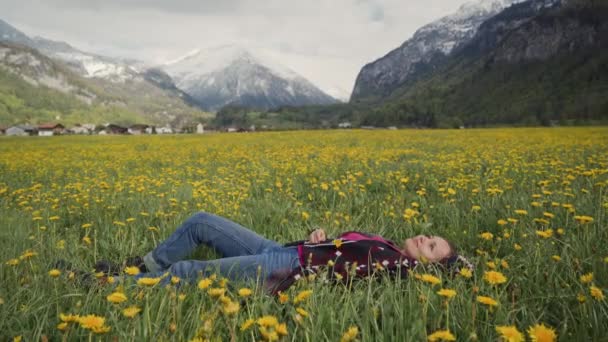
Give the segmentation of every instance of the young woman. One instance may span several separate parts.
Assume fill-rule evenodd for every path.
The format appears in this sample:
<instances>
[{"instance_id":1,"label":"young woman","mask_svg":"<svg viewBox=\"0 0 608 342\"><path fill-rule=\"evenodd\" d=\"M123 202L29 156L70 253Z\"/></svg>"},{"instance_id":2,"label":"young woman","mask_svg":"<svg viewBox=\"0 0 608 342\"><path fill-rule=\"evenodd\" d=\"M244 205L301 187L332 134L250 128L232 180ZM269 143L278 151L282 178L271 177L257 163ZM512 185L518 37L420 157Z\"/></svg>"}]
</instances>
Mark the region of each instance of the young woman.
<instances>
[{"instance_id":1,"label":"young woman","mask_svg":"<svg viewBox=\"0 0 608 342\"><path fill-rule=\"evenodd\" d=\"M381 270L396 274L411 268L421 261L449 265L462 258L457 255L455 247L441 236L420 235L407 239L399 246L379 236L358 232L346 232L334 239L328 240L323 229L318 229L310 234L309 239L283 245L267 239L244 227L227 219L208 213L200 212L187 219L171 236L142 258L133 258L127 262L127 266L138 266L142 272L139 277L159 277L166 273L184 280L195 281L202 275L207 276L214 273L232 280L261 281L269 292L274 293L285 289L302 276L323 271L328 272L329 278L340 279L351 277L364 277ZM195 250L200 245L209 246L221 255L221 259L209 260L182 260ZM117 267L110 267L110 263L103 261L96 265L96 271L111 271Z\"/></svg>"}]
</instances>

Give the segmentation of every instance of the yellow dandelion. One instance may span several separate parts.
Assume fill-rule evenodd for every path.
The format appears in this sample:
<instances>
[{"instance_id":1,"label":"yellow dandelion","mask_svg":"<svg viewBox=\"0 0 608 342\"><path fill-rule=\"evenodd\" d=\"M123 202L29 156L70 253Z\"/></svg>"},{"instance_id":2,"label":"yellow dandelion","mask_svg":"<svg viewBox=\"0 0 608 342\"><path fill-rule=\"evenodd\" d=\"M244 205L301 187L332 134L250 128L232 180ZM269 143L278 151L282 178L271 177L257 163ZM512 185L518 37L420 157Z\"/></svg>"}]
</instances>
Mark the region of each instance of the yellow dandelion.
<instances>
[{"instance_id":1,"label":"yellow dandelion","mask_svg":"<svg viewBox=\"0 0 608 342\"><path fill-rule=\"evenodd\" d=\"M278 299L281 304L284 304L288 302L289 300L289 296L287 294L283 293L279 293L279 295Z\"/></svg>"},{"instance_id":2,"label":"yellow dandelion","mask_svg":"<svg viewBox=\"0 0 608 342\"><path fill-rule=\"evenodd\" d=\"M114 292L107 296L107 300L110 302L115 303L121 303L127 300L127 296L123 293L118 291L116 292Z\"/></svg>"},{"instance_id":3,"label":"yellow dandelion","mask_svg":"<svg viewBox=\"0 0 608 342\"><path fill-rule=\"evenodd\" d=\"M300 307L297 307L295 311L303 317L305 317L309 316L309 313L304 309Z\"/></svg>"},{"instance_id":4,"label":"yellow dandelion","mask_svg":"<svg viewBox=\"0 0 608 342\"><path fill-rule=\"evenodd\" d=\"M143 277L138 279L137 284L141 286L153 286L159 283L161 279L162 278L155 278Z\"/></svg>"},{"instance_id":5,"label":"yellow dandelion","mask_svg":"<svg viewBox=\"0 0 608 342\"><path fill-rule=\"evenodd\" d=\"M209 288L207 291L208 294L213 297L219 297L224 295L226 291L226 289L224 288Z\"/></svg>"},{"instance_id":6,"label":"yellow dandelion","mask_svg":"<svg viewBox=\"0 0 608 342\"><path fill-rule=\"evenodd\" d=\"M581 283L585 284L590 283L593 281L594 277L593 273L586 273L588 274L581 275L580 278Z\"/></svg>"},{"instance_id":7,"label":"yellow dandelion","mask_svg":"<svg viewBox=\"0 0 608 342\"><path fill-rule=\"evenodd\" d=\"M55 278L61 275L61 271L57 269L53 269L48 272L48 275L54 278Z\"/></svg>"},{"instance_id":8,"label":"yellow dandelion","mask_svg":"<svg viewBox=\"0 0 608 342\"><path fill-rule=\"evenodd\" d=\"M64 322L62 322L57 325L57 329L61 331L66 331L68 327L68 323Z\"/></svg>"},{"instance_id":9,"label":"yellow dandelion","mask_svg":"<svg viewBox=\"0 0 608 342\"><path fill-rule=\"evenodd\" d=\"M334 241L333 239L333 244L338 248L340 248L343 243L341 239L335 239Z\"/></svg>"},{"instance_id":10,"label":"yellow dandelion","mask_svg":"<svg viewBox=\"0 0 608 342\"><path fill-rule=\"evenodd\" d=\"M139 268L135 266L129 266L131 267L126 267L124 270L125 273L132 276L137 275L141 272Z\"/></svg>"},{"instance_id":11,"label":"yellow dandelion","mask_svg":"<svg viewBox=\"0 0 608 342\"><path fill-rule=\"evenodd\" d=\"M526 215L528 214L527 210L522 209L518 209L514 211L516 214L521 215Z\"/></svg>"},{"instance_id":12,"label":"yellow dandelion","mask_svg":"<svg viewBox=\"0 0 608 342\"><path fill-rule=\"evenodd\" d=\"M556 341L557 337L554 328L548 327L541 323L542 324L537 324L531 327L527 331L529 336L532 342L552 342Z\"/></svg>"},{"instance_id":13,"label":"yellow dandelion","mask_svg":"<svg viewBox=\"0 0 608 342\"><path fill-rule=\"evenodd\" d=\"M553 255L552 258L553 260L557 262L561 261L561 256L557 255Z\"/></svg>"},{"instance_id":14,"label":"yellow dandelion","mask_svg":"<svg viewBox=\"0 0 608 342\"><path fill-rule=\"evenodd\" d=\"M207 289L213 282L214 281L209 278L202 278L198 283L198 288L201 289Z\"/></svg>"},{"instance_id":15,"label":"yellow dandelion","mask_svg":"<svg viewBox=\"0 0 608 342\"><path fill-rule=\"evenodd\" d=\"M492 285L496 285L506 283L507 279L501 272L493 271L487 271L484 273L484 277L483 277L485 281Z\"/></svg>"},{"instance_id":16,"label":"yellow dandelion","mask_svg":"<svg viewBox=\"0 0 608 342\"><path fill-rule=\"evenodd\" d=\"M524 342L525 340L523 334L514 326L498 326L494 329L502 336L500 336L502 341L507 342Z\"/></svg>"},{"instance_id":17,"label":"yellow dandelion","mask_svg":"<svg viewBox=\"0 0 608 342\"><path fill-rule=\"evenodd\" d=\"M242 323L240 327L240 331L244 331L251 327L255 322L255 320L250 318L251 319L248 319L244 322Z\"/></svg>"},{"instance_id":18,"label":"yellow dandelion","mask_svg":"<svg viewBox=\"0 0 608 342\"><path fill-rule=\"evenodd\" d=\"M288 334L287 326L286 323L281 323L275 327L275 331L276 331L278 335L283 336L287 336Z\"/></svg>"},{"instance_id":19,"label":"yellow dandelion","mask_svg":"<svg viewBox=\"0 0 608 342\"><path fill-rule=\"evenodd\" d=\"M271 315L266 315L257 319L256 323L260 326L265 327L273 327L277 325L278 325L278 320L275 316Z\"/></svg>"},{"instance_id":20,"label":"yellow dandelion","mask_svg":"<svg viewBox=\"0 0 608 342\"><path fill-rule=\"evenodd\" d=\"M347 342L354 341L359 333L359 330L357 326L350 326L344 333L342 336L340 341L343 342Z\"/></svg>"},{"instance_id":21,"label":"yellow dandelion","mask_svg":"<svg viewBox=\"0 0 608 342\"><path fill-rule=\"evenodd\" d=\"M238 290L238 295L242 297L246 297L250 296L253 292L251 289L247 288L242 288Z\"/></svg>"},{"instance_id":22,"label":"yellow dandelion","mask_svg":"<svg viewBox=\"0 0 608 342\"><path fill-rule=\"evenodd\" d=\"M553 236L553 231L552 229L548 229L543 231L539 230L536 231L536 235L543 238L549 238Z\"/></svg>"},{"instance_id":23,"label":"yellow dandelion","mask_svg":"<svg viewBox=\"0 0 608 342\"><path fill-rule=\"evenodd\" d=\"M468 268L462 268L459 273L459 274L465 278L471 278L472 276L472 271Z\"/></svg>"},{"instance_id":24,"label":"yellow dandelion","mask_svg":"<svg viewBox=\"0 0 608 342\"><path fill-rule=\"evenodd\" d=\"M438 291L437 292L438 295L445 297L449 299L450 299L456 296L457 292L455 290L446 288L443 288Z\"/></svg>"},{"instance_id":25,"label":"yellow dandelion","mask_svg":"<svg viewBox=\"0 0 608 342\"><path fill-rule=\"evenodd\" d=\"M180 282L180 278L176 276L172 276L171 279L171 283L174 284L174 285L179 283Z\"/></svg>"},{"instance_id":26,"label":"yellow dandelion","mask_svg":"<svg viewBox=\"0 0 608 342\"><path fill-rule=\"evenodd\" d=\"M439 330L435 332L428 336L428 340L429 342L442 341L455 341L456 337L448 330Z\"/></svg>"},{"instance_id":27,"label":"yellow dandelion","mask_svg":"<svg viewBox=\"0 0 608 342\"><path fill-rule=\"evenodd\" d=\"M490 297L484 296L477 296L477 302L491 307L495 307L499 305L499 304L497 301Z\"/></svg>"},{"instance_id":28,"label":"yellow dandelion","mask_svg":"<svg viewBox=\"0 0 608 342\"><path fill-rule=\"evenodd\" d=\"M604 299L605 297L603 293L602 289L599 288L595 286L591 286L590 289L590 293L592 297L599 301L605 300Z\"/></svg>"},{"instance_id":29,"label":"yellow dandelion","mask_svg":"<svg viewBox=\"0 0 608 342\"><path fill-rule=\"evenodd\" d=\"M311 296L313 292L312 290L302 290L304 291L300 291L295 297L293 301L294 304L297 304L305 300Z\"/></svg>"},{"instance_id":30,"label":"yellow dandelion","mask_svg":"<svg viewBox=\"0 0 608 342\"><path fill-rule=\"evenodd\" d=\"M136 306L130 306L122 310L123 317L124 316L128 318L132 318L135 317L138 313L142 311L141 308L140 308Z\"/></svg>"},{"instance_id":31,"label":"yellow dandelion","mask_svg":"<svg viewBox=\"0 0 608 342\"><path fill-rule=\"evenodd\" d=\"M488 232L484 232L479 235L481 239L487 240L489 241L493 239L494 235L492 233Z\"/></svg>"},{"instance_id":32,"label":"yellow dandelion","mask_svg":"<svg viewBox=\"0 0 608 342\"><path fill-rule=\"evenodd\" d=\"M235 314L239 311L240 307L239 302L229 301L227 303L223 305L222 309L223 313L227 315L231 315Z\"/></svg>"},{"instance_id":33,"label":"yellow dandelion","mask_svg":"<svg viewBox=\"0 0 608 342\"><path fill-rule=\"evenodd\" d=\"M441 282L440 278L437 277L430 274L424 274L419 278L424 282L426 282L431 284L434 285L440 284Z\"/></svg>"},{"instance_id":34,"label":"yellow dandelion","mask_svg":"<svg viewBox=\"0 0 608 342\"><path fill-rule=\"evenodd\" d=\"M85 329L93 330L95 328L100 328L104 326L105 324L105 318L100 316L90 314L90 315L83 316L79 317L78 321L79 325Z\"/></svg>"}]
</instances>

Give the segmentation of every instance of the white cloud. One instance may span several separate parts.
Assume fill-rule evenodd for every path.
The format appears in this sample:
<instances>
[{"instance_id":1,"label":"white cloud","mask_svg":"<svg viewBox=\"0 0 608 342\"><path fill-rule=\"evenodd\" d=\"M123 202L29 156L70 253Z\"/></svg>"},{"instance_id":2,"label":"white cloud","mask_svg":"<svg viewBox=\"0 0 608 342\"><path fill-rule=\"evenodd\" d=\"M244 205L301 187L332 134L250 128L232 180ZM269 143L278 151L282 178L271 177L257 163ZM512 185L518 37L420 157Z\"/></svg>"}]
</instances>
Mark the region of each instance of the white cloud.
<instances>
[{"instance_id":1,"label":"white cloud","mask_svg":"<svg viewBox=\"0 0 608 342\"><path fill-rule=\"evenodd\" d=\"M150 63L158 63L178 57L194 49L230 44L252 45L274 51L277 59L324 89L340 88L345 92L351 91L358 72L363 65L384 55L407 39L422 25L455 11L465 0L316 0L298 1L276 0L225 0L217 1L183 0L3 0L0 6L1 18L29 35L38 35L51 39L65 41L83 50L106 55L141 59Z\"/></svg>"}]
</instances>

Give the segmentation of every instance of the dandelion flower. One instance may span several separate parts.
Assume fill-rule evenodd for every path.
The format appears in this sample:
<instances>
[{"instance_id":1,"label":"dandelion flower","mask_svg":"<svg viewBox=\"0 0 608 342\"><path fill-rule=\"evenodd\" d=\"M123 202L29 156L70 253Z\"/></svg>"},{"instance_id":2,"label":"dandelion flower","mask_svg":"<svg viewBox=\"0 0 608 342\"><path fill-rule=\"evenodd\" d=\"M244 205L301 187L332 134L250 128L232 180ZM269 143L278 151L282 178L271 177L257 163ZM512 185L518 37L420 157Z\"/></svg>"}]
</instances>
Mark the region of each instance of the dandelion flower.
<instances>
[{"instance_id":1,"label":"dandelion flower","mask_svg":"<svg viewBox=\"0 0 608 342\"><path fill-rule=\"evenodd\" d=\"M211 288L207 290L207 292L208 294L213 297L220 297L224 295L226 291L226 289L224 288Z\"/></svg>"},{"instance_id":2,"label":"dandelion flower","mask_svg":"<svg viewBox=\"0 0 608 342\"><path fill-rule=\"evenodd\" d=\"M428 340L429 342L442 341L455 341L456 337L448 330L439 330L435 332L428 336Z\"/></svg>"},{"instance_id":3,"label":"dandelion flower","mask_svg":"<svg viewBox=\"0 0 608 342\"><path fill-rule=\"evenodd\" d=\"M431 283L429 284L436 285L441 283L441 280L437 277L430 274L423 274L420 279L424 282Z\"/></svg>"},{"instance_id":4,"label":"dandelion flower","mask_svg":"<svg viewBox=\"0 0 608 342\"><path fill-rule=\"evenodd\" d=\"M594 277L593 273L586 273L588 274L581 275L580 278L581 283L585 284L590 283L593 281Z\"/></svg>"},{"instance_id":5,"label":"dandelion flower","mask_svg":"<svg viewBox=\"0 0 608 342\"><path fill-rule=\"evenodd\" d=\"M303 317L305 317L309 316L309 313L304 309L300 307L297 307L295 311Z\"/></svg>"},{"instance_id":6,"label":"dandelion flower","mask_svg":"<svg viewBox=\"0 0 608 342\"><path fill-rule=\"evenodd\" d=\"M507 278L500 272L494 271L488 271L484 273L484 277L483 277L485 281L492 285L502 284L506 282Z\"/></svg>"},{"instance_id":7,"label":"dandelion flower","mask_svg":"<svg viewBox=\"0 0 608 342\"><path fill-rule=\"evenodd\" d=\"M501 336L502 341L507 342L524 342L525 340L523 334L514 326L498 326L497 325L496 330Z\"/></svg>"},{"instance_id":8,"label":"dandelion flower","mask_svg":"<svg viewBox=\"0 0 608 342\"><path fill-rule=\"evenodd\" d=\"M459 274L465 278L471 278L472 276L472 271L470 269L466 268L462 268L459 273Z\"/></svg>"},{"instance_id":9,"label":"dandelion flower","mask_svg":"<svg viewBox=\"0 0 608 342\"><path fill-rule=\"evenodd\" d=\"M238 290L238 295L242 297L246 297L250 296L253 292L251 289L247 288L242 288Z\"/></svg>"},{"instance_id":10,"label":"dandelion flower","mask_svg":"<svg viewBox=\"0 0 608 342\"><path fill-rule=\"evenodd\" d=\"M289 335L288 334L287 326L286 323L281 323L275 327L275 331L276 331L278 335L285 336Z\"/></svg>"},{"instance_id":11,"label":"dandelion flower","mask_svg":"<svg viewBox=\"0 0 608 342\"><path fill-rule=\"evenodd\" d=\"M438 296L439 295L445 297L449 299L450 299L456 296L457 292L455 290L451 289L444 288L437 291Z\"/></svg>"},{"instance_id":12,"label":"dandelion flower","mask_svg":"<svg viewBox=\"0 0 608 342\"><path fill-rule=\"evenodd\" d=\"M599 301L605 300L604 299L605 297L603 293L602 289L599 288L595 286L591 286L590 289L590 293L592 297Z\"/></svg>"},{"instance_id":13,"label":"dandelion flower","mask_svg":"<svg viewBox=\"0 0 608 342\"><path fill-rule=\"evenodd\" d=\"M100 328L104 326L105 322L105 318L103 317L90 314L85 316L79 317L78 321L79 325L85 329L87 329L92 330L96 328Z\"/></svg>"},{"instance_id":14,"label":"dandelion flower","mask_svg":"<svg viewBox=\"0 0 608 342\"><path fill-rule=\"evenodd\" d=\"M337 239L333 240L333 244L337 247L335 248L340 248L343 243L341 239Z\"/></svg>"},{"instance_id":15,"label":"dandelion flower","mask_svg":"<svg viewBox=\"0 0 608 342\"><path fill-rule=\"evenodd\" d=\"M58 324L57 327L58 330L63 331L67 330L68 326L68 323L66 322L62 322Z\"/></svg>"},{"instance_id":16,"label":"dandelion flower","mask_svg":"<svg viewBox=\"0 0 608 342\"><path fill-rule=\"evenodd\" d=\"M239 311L240 307L239 303L232 301L230 301L223 305L222 310L224 314L229 315L235 314Z\"/></svg>"},{"instance_id":17,"label":"dandelion flower","mask_svg":"<svg viewBox=\"0 0 608 342\"><path fill-rule=\"evenodd\" d=\"M59 276L60 274L61 276L61 271L57 269L53 269L48 272L48 275L55 278Z\"/></svg>"},{"instance_id":18,"label":"dandelion flower","mask_svg":"<svg viewBox=\"0 0 608 342\"><path fill-rule=\"evenodd\" d=\"M307 299L311 295L313 291L311 290L303 290L297 294L293 301L294 304L297 304Z\"/></svg>"},{"instance_id":19,"label":"dandelion flower","mask_svg":"<svg viewBox=\"0 0 608 342\"><path fill-rule=\"evenodd\" d=\"M255 320L250 318L251 319L248 319L244 322L242 323L240 327L240 331L244 331L248 329L250 327L255 323Z\"/></svg>"},{"instance_id":20,"label":"dandelion flower","mask_svg":"<svg viewBox=\"0 0 608 342\"><path fill-rule=\"evenodd\" d=\"M359 331L358 327L354 326L350 326L342 336L340 342L347 342L354 341L356 338L359 332Z\"/></svg>"},{"instance_id":21,"label":"dandelion flower","mask_svg":"<svg viewBox=\"0 0 608 342\"><path fill-rule=\"evenodd\" d=\"M124 316L128 318L132 318L136 316L141 310L139 307L135 306L130 306L122 310L123 317Z\"/></svg>"},{"instance_id":22,"label":"dandelion flower","mask_svg":"<svg viewBox=\"0 0 608 342\"><path fill-rule=\"evenodd\" d=\"M542 324L537 324L531 327L527 331L529 336L532 342L552 342L556 341L557 337L555 330L550 327L548 327L541 323Z\"/></svg>"},{"instance_id":23,"label":"dandelion flower","mask_svg":"<svg viewBox=\"0 0 608 342\"><path fill-rule=\"evenodd\" d=\"M140 273L140 269L137 267L135 266L125 267L124 271L126 274L134 276L134 275L138 275Z\"/></svg>"},{"instance_id":24,"label":"dandelion flower","mask_svg":"<svg viewBox=\"0 0 608 342\"><path fill-rule=\"evenodd\" d=\"M494 235L492 233L488 232L485 232L480 234L480 238L485 239L483 240L487 240L489 241L493 239Z\"/></svg>"},{"instance_id":25,"label":"dandelion flower","mask_svg":"<svg viewBox=\"0 0 608 342\"><path fill-rule=\"evenodd\" d=\"M256 323L260 326L263 327L273 327L277 325L278 325L278 319L274 316L270 315L266 315L257 319Z\"/></svg>"},{"instance_id":26,"label":"dandelion flower","mask_svg":"<svg viewBox=\"0 0 608 342\"><path fill-rule=\"evenodd\" d=\"M127 300L127 296L123 293L118 291L107 296L107 300L110 302L115 303L121 303Z\"/></svg>"},{"instance_id":27,"label":"dandelion flower","mask_svg":"<svg viewBox=\"0 0 608 342\"><path fill-rule=\"evenodd\" d=\"M288 295L284 293L280 293L278 298L280 303L283 304L284 304L289 301L289 297Z\"/></svg>"},{"instance_id":28,"label":"dandelion flower","mask_svg":"<svg viewBox=\"0 0 608 342\"><path fill-rule=\"evenodd\" d=\"M499 305L499 304L497 301L490 297L484 296L477 296L477 301L482 304L486 305L490 307L495 307Z\"/></svg>"},{"instance_id":29,"label":"dandelion flower","mask_svg":"<svg viewBox=\"0 0 608 342\"><path fill-rule=\"evenodd\" d=\"M137 284L141 286L153 286L159 283L161 279L162 278L155 278L143 277L139 279L138 278Z\"/></svg>"},{"instance_id":30,"label":"dandelion flower","mask_svg":"<svg viewBox=\"0 0 608 342\"><path fill-rule=\"evenodd\" d=\"M198 282L198 288L201 289L206 289L211 285L213 281L209 278L204 278Z\"/></svg>"}]
</instances>

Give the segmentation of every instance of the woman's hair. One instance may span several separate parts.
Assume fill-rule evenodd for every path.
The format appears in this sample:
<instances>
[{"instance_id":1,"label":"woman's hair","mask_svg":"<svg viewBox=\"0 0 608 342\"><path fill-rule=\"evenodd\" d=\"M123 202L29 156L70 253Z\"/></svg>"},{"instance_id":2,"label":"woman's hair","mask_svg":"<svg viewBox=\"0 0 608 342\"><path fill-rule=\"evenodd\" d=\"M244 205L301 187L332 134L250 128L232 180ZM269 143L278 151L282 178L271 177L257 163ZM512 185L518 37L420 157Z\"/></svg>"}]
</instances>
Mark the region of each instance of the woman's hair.
<instances>
[{"instance_id":1,"label":"woman's hair","mask_svg":"<svg viewBox=\"0 0 608 342\"><path fill-rule=\"evenodd\" d=\"M458 250L454 243L446 239L447 244L450 248L450 253L446 257L439 261L439 263L443 268L451 273L459 273L462 268L467 268L472 271L474 270L474 265L467 259L463 256L458 253Z\"/></svg>"}]
</instances>

